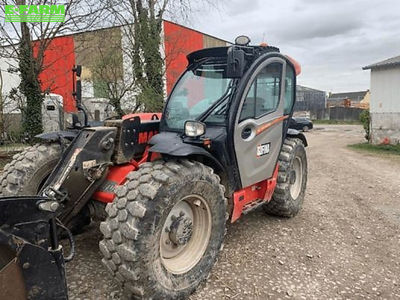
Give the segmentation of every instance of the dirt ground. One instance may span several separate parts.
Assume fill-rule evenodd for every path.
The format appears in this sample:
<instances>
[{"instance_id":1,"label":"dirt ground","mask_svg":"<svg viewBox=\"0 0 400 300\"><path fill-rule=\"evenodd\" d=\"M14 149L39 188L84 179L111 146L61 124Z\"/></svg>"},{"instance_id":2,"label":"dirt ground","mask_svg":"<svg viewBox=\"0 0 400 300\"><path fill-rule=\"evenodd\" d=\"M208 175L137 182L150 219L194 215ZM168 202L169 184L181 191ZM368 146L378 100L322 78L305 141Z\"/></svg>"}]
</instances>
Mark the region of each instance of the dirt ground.
<instances>
[{"instance_id":1,"label":"dirt ground","mask_svg":"<svg viewBox=\"0 0 400 300\"><path fill-rule=\"evenodd\" d=\"M230 226L223 249L209 279L192 295L191 300L222 299L275 299L279 298L308 299L374 299L378 298L400 299L400 160L355 152L345 145L364 141L361 125L320 125L306 135L309 141L307 152L309 163L309 174L307 191L303 209L299 215L292 219L281 219L265 215L262 210L252 212ZM77 237L77 255L74 261L66 265L71 299L119 299L119 289L100 262L101 257L97 247L100 235L94 225L89 231Z\"/></svg>"}]
</instances>

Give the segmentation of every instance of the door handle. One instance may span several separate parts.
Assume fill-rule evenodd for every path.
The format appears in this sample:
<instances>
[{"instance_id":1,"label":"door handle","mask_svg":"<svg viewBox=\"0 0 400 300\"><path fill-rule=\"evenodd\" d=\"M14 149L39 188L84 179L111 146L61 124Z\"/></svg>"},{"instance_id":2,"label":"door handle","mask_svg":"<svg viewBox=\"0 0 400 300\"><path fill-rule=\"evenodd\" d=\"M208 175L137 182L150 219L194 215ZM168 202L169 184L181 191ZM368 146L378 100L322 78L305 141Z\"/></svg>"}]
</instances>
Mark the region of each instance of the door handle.
<instances>
[{"instance_id":1,"label":"door handle","mask_svg":"<svg viewBox=\"0 0 400 300\"><path fill-rule=\"evenodd\" d=\"M242 130L241 135L242 139L247 139L251 136L252 132L252 128L250 127L246 127Z\"/></svg>"}]
</instances>

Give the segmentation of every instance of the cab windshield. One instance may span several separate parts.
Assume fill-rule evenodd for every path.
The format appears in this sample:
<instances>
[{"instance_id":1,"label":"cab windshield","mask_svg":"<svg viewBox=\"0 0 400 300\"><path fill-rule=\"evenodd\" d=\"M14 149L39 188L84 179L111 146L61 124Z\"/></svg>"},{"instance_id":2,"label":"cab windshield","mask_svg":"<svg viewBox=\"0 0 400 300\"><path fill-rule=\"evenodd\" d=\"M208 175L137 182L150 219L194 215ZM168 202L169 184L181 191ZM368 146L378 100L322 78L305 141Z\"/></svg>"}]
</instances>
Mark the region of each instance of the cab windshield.
<instances>
[{"instance_id":1,"label":"cab windshield","mask_svg":"<svg viewBox=\"0 0 400 300\"><path fill-rule=\"evenodd\" d=\"M169 99L165 112L165 123L170 129L183 130L185 121L190 120L195 120L205 114L211 107L213 110L204 122L210 122L219 123L225 121L226 106L232 87L231 78L225 78L226 70L226 61L219 62L215 60L211 61L206 59L203 63L198 64L186 71L175 87ZM219 102L219 104L215 106Z\"/></svg>"}]
</instances>

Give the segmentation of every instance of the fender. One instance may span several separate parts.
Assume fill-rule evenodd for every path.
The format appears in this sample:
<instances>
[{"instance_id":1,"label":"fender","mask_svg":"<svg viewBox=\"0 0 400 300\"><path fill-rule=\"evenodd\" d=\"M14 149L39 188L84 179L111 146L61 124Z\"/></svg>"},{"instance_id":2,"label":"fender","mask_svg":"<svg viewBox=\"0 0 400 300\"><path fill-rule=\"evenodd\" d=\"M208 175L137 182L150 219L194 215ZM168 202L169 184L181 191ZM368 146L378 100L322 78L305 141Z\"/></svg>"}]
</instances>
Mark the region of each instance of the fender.
<instances>
[{"instance_id":1,"label":"fender","mask_svg":"<svg viewBox=\"0 0 400 300\"><path fill-rule=\"evenodd\" d=\"M303 143L306 148L308 145L307 139L306 138L304 134L299 131L295 129L289 128L287 132L287 136L290 137L299 138Z\"/></svg>"},{"instance_id":2,"label":"fender","mask_svg":"<svg viewBox=\"0 0 400 300\"><path fill-rule=\"evenodd\" d=\"M152 147L148 150L151 152L158 153L174 157L182 157L199 156L204 158L212 162L215 166L221 170L224 170L224 168L220 162L210 153L206 150L200 146L199 146L182 141L184 140L180 137L180 133L170 132L162 132L152 137L148 144Z\"/></svg>"},{"instance_id":3,"label":"fender","mask_svg":"<svg viewBox=\"0 0 400 300\"><path fill-rule=\"evenodd\" d=\"M43 141L50 142L56 142L60 141L61 138L71 141L79 134L79 131L55 131L57 132L53 132L43 133L35 136L35 138L39 139Z\"/></svg>"}]
</instances>

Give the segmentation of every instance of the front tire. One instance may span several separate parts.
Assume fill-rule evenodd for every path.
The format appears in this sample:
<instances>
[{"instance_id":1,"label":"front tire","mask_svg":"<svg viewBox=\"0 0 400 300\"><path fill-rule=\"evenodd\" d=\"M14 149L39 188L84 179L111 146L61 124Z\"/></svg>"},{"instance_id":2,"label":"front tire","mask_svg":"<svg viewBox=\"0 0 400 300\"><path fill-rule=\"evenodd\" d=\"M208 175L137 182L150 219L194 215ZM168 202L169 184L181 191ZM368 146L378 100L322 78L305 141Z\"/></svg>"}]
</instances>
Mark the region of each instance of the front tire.
<instances>
[{"instance_id":1,"label":"front tire","mask_svg":"<svg viewBox=\"0 0 400 300\"><path fill-rule=\"evenodd\" d=\"M300 139L294 138L286 138L282 147L278 162L279 164L277 183L272 199L264 207L265 211L269 214L282 217L293 217L299 212L302 206L304 199L307 181L307 160L305 148L303 143Z\"/></svg>"},{"instance_id":2,"label":"front tire","mask_svg":"<svg viewBox=\"0 0 400 300\"><path fill-rule=\"evenodd\" d=\"M212 169L198 162L186 160L164 162L160 161L142 164L139 170L130 173L125 184L116 188L116 197L113 202L107 205L106 211L108 215L107 220L101 224L100 229L104 236L99 245L104 258L103 263L116 278L122 286L125 296L149 299L183 299L188 297L203 280L205 280L216 260L224 239L227 206L223 187L218 176L214 174Z\"/></svg>"}]
</instances>

